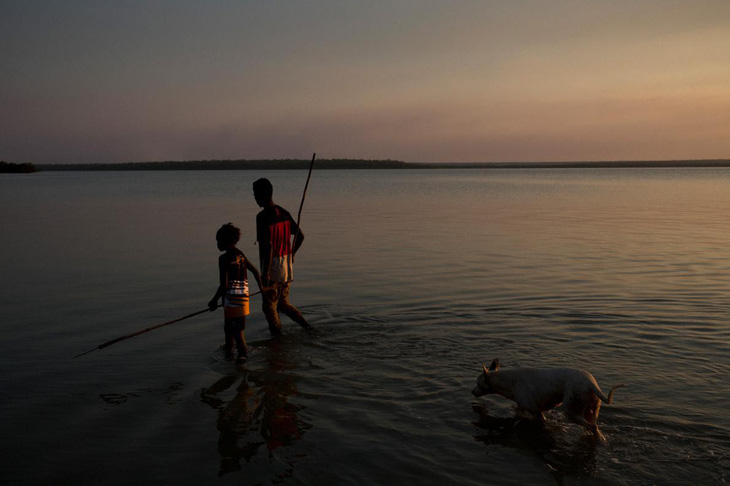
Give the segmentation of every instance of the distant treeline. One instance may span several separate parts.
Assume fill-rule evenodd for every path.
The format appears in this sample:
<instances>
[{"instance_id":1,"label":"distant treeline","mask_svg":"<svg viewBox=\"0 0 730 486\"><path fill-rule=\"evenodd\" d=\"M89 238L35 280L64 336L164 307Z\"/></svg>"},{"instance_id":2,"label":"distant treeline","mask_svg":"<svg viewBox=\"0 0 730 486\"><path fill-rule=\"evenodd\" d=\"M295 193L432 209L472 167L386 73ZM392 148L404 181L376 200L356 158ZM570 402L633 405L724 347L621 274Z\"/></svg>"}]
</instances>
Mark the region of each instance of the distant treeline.
<instances>
[{"instance_id":1,"label":"distant treeline","mask_svg":"<svg viewBox=\"0 0 730 486\"><path fill-rule=\"evenodd\" d=\"M339 159L319 159L314 163L318 170L337 169L569 169L592 168L697 168L730 167L730 159L696 160L618 161L568 162L501 162L479 163L420 163L391 160ZM33 170L54 171L121 171L146 170L304 170L309 168L310 160L303 159L249 160L210 160L188 161L140 162L100 164L46 164L34 166L30 164L4 164L24 167L29 165Z\"/></svg>"},{"instance_id":2,"label":"distant treeline","mask_svg":"<svg viewBox=\"0 0 730 486\"><path fill-rule=\"evenodd\" d=\"M609 168L697 168L730 167L730 159L711 159L707 160L682 160L606 161L564 162L503 162L481 163L418 163L406 164L410 167L417 168L454 169L458 168L487 169L534 169L538 168L551 169Z\"/></svg>"},{"instance_id":3,"label":"distant treeline","mask_svg":"<svg viewBox=\"0 0 730 486\"><path fill-rule=\"evenodd\" d=\"M9 163L4 161L0 161L0 173L30 173L38 171L36 167L33 163L23 163L19 164L13 163Z\"/></svg>"},{"instance_id":4,"label":"distant treeline","mask_svg":"<svg viewBox=\"0 0 730 486\"><path fill-rule=\"evenodd\" d=\"M312 160L288 159L280 159L278 160L205 160L183 161L110 163L106 164L46 164L37 166L40 170L49 171L121 171L144 170L287 170L308 169ZM387 160L338 159L319 159L315 161L317 169L384 169L407 168L407 164L401 161Z\"/></svg>"}]
</instances>

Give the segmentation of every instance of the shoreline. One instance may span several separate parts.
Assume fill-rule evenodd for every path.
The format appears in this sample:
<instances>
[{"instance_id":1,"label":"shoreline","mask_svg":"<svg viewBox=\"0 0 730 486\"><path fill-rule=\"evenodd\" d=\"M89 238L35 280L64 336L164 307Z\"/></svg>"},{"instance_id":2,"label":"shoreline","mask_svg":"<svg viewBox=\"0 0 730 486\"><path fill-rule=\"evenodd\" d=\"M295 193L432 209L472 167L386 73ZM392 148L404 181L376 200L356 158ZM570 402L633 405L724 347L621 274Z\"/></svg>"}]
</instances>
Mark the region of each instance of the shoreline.
<instances>
[{"instance_id":1,"label":"shoreline","mask_svg":"<svg viewBox=\"0 0 730 486\"><path fill-rule=\"evenodd\" d=\"M408 162L393 160L330 159L322 159L315 162L318 170L338 170L363 169L367 170L418 169L583 169L610 168L721 168L730 167L730 159L631 161L550 162L480 162L466 163L462 162L444 163ZM304 159L286 159L284 160L227 160L181 161L80 164L35 164L37 171L124 171L147 170L307 170L311 161Z\"/></svg>"}]
</instances>

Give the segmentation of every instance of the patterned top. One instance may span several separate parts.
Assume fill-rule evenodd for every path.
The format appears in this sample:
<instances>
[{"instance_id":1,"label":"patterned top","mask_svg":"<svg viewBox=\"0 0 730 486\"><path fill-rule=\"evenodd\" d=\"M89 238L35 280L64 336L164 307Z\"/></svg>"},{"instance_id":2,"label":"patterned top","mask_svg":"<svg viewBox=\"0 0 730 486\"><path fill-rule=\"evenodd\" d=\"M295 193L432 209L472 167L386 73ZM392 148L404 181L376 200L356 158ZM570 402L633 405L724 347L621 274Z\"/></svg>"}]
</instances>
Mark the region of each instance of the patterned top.
<instances>
[{"instance_id":1,"label":"patterned top","mask_svg":"<svg viewBox=\"0 0 730 486\"><path fill-rule=\"evenodd\" d=\"M298 228L290 213L279 206L275 205L264 209L257 215L257 238L261 260L261 270L263 275L268 274L269 279L274 282L288 282L293 280L292 251L292 236L296 234ZM268 259L268 267L265 265Z\"/></svg>"},{"instance_id":2,"label":"patterned top","mask_svg":"<svg viewBox=\"0 0 730 486\"><path fill-rule=\"evenodd\" d=\"M226 276L226 291L223 297L223 301L225 317L237 317L244 316L249 314L249 290L245 258L242 252L238 251L234 258L225 262ZM227 257L227 255L221 255L222 259Z\"/></svg>"}]
</instances>

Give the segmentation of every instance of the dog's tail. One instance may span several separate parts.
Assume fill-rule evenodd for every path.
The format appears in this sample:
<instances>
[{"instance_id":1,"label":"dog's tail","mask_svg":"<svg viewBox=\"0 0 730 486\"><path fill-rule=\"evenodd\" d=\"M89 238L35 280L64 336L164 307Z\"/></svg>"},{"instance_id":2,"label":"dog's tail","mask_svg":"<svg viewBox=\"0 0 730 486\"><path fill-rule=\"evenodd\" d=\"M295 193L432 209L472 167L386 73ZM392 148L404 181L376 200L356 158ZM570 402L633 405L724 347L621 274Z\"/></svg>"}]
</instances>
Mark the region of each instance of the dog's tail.
<instances>
[{"instance_id":1,"label":"dog's tail","mask_svg":"<svg viewBox=\"0 0 730 486\"><path fill-rule=\"evenodd\" d=\"M605 403L610 404L612 403L613 395L616 389L621 388L627 386L624 384L620 384L615 386L610 389L607 402Z\"/></svg>"},{"instance_id":2,"label":"dog's tail","mask_svg":"<svg viewBox=\"0 0 730 486\"><path fill-rule=\"evenodd\" d=\"M627 386L624 384L620 384L611 388L609 392L608 397L604 396L602 392L598 389L594 390L596 394L601 400L607 404L611 404L612 402L614 393L616 389L621 388Z\"/></svg>"}]
</instances>

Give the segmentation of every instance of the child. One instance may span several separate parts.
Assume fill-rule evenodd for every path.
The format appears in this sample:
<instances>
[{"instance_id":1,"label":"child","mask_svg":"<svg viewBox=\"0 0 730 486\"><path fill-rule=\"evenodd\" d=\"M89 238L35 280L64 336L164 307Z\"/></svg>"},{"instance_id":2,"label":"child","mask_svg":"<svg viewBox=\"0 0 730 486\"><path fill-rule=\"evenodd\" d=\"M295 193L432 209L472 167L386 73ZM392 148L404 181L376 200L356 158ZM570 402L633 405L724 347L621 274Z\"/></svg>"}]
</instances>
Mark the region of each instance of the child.
<instances>
[{"instance_id":1,"label":"child","mask_svg":"<svg viewBox=\"0 0 730 486\"><path fill-rule=\"evenodd\" d=\"M236 246L240 239L241 233L240 229L229 223L222 226L216 233L217 248L225 253L219 257L219 279L220 283L216 293L208 304L211 311L217 308L219 298L223 298L224 315L225 351L228 358L233 358L233 346L235 342L238 354L237 362L245 362L247 355L247 351L244 334L245 326L245 316L249 314L249 289L247 275L247 270L251 271L260 289L262 286L259 272L255 267Z\"/></svg>"}]
</instances>

